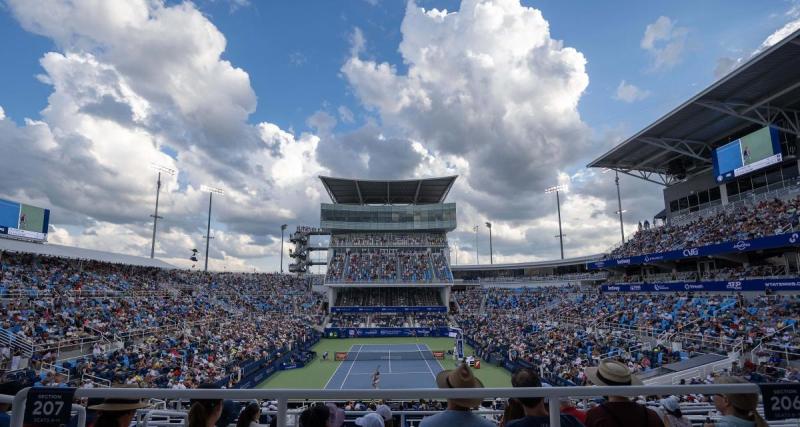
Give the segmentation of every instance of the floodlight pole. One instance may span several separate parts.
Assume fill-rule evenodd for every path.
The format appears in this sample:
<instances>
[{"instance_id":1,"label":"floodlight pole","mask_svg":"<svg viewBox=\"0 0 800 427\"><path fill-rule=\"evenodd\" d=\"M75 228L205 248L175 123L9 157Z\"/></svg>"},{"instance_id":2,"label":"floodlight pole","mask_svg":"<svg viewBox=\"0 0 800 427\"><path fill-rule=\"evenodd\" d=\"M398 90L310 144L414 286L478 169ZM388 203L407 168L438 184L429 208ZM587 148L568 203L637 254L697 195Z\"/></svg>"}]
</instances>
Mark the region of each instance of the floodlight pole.
<instances>
[{"instance_id":1,"label":"floodlight pole","mask_svg":"<svg viewBox=\"0 0 800 427\"><path fill-rule=\"evenodd\" d=\"M205 262L204 271L207 272L208 267L209 249L210 239L212 238L210 234L210 226L211 214L212 204L213 192L209 192L209 198L208 217L207 228L206 239Z\"/></svg>"},{"instance_id":2,"label":"floodlight pole","mask_svg":"<svg viewBox=\"0 0 800 427\"><path fill-rule=\"evenodd\" d=\"M158 219L164 219L158 215L159 198L160 194L161 182L161 173L163 172L172 175L176 172L172 169L157 165L153 164L151 166L158 171L157 180L157 187L155 209L155 213L150 216L154 218L153 229L151 248L151 259L155 258L154 257L154 253L156 238L157 223Z\"/></svg>"},{"instance_id":3,"label":"floodlight pole","mask_svg":"<svg viewBox=\"0 0 800 427\"><path fill-rule=\"evenodd\" d=\"M493 255L492 236L492 224L489 222L487 222L485 223L489 230L490 238L490 264L493 264Z\"/></svg>"},{"instance_id":4,"label":"floodlight pole","mask_svg":"<svg viewBox=\"0 0 800 427\"><path fill-rule=\"evenodd\" d=\"M622 214L623 212L621 204L621 199L619 182L619 178L618 171L615 171L615 182L617 191L618 201L618 211L620 224L621 240L623 244L625 243L624 232L623 219Z\"/></svg>"},{"instance_id":5,"label":"floodlight pole","mask_svg":"<svg viewBox=\"0 0 800 427\"><path fill-rule=\"evenodd\" d=\"M478 235L479 225L474 225L473 229L475 233L475 246L476 260L476 264L480 264L479 261L478 241Z\"/></svg>"},{"instance_id":6,"label":"floodlight pole","mask_svg":"<svg viewBox=\"0 0 800 427\"><path fill-rule=\"evenodd\" d=\"M284 242L284 232L287 228L287 224L282 224L281 227L281 243L280 264L280 272L283 273L283 262Z\"/></svg>"},{"instance_id":7,"label":"floodlight pole","mask_svg":"<svg viewBox=\"0 0 800 427\"><path fill-rule=\"evenodd\" d=\"M559 228L559 234L555 237L558 237L560 241L560 247L561 259L564 259L563 238L562 226L560 208L560 197L559 192L567 187L560 185L550 187L545 190L545 193L556 193L557 205L558 220Z\"/></svg>"},{"instance_id":8,"label":"floodlight pole","mask_svg":"<svg viewBox=\"0 0 800 427\"><path fill-rule=\"evenodd\" d=\"M155 246L157 225L157 221L161 218L158 214L159 199L161 184L161 171L158 172L156 197L155 212L151 216L154 220L153 224L153 228L151 248L151 253L150 258L153 259L154 257L154 252Z\"/></svg>"}]
</instances>

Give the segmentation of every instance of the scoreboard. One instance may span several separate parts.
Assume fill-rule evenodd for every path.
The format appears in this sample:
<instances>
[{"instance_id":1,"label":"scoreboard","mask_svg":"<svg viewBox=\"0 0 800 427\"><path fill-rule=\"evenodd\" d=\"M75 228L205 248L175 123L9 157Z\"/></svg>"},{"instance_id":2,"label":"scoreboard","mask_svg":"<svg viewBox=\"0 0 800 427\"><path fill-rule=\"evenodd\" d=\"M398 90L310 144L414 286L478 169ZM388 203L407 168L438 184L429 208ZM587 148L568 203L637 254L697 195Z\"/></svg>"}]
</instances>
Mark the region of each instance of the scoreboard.
<instances>
[{"instance_id":1,"label":"scoreboard","mask_svg":"<svg viewBox=\"0 0 800 427\"><path fill-rule=\"evenodd\" d=\"M7 237L38 241L46 241L48 232L50 211L51 210L16 202L0 199L0 237Z\"/></svg>"}]
</instances>

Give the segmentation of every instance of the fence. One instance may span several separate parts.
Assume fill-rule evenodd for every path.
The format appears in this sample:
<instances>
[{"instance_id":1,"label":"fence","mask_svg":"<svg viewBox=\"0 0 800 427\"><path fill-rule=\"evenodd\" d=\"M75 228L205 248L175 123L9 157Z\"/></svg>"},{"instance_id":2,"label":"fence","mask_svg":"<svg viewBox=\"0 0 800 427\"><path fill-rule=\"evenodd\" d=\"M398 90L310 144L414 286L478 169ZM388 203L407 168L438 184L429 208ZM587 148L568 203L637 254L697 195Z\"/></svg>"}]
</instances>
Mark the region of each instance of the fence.
<instances>
[{"instance_id":1,"label":"fence","mask_svg":"<svg viewBox=\"0 0 800 427\"><path fill-rule=\"evenodd\" d=\"M337 390L263 389L194 389L190 390L122 388L102 389L76 389L74 398L121 398L134 399L147 398L170 399L227 399L240 400L257 399L264 400L269 399L277 401L277 426L286 427L289 418L288 403L290 399L308 399L338 401L353 399L416 400L421 398L442 400L449 398L499 398L542 397L549 398L550 426L560 427L560 398L567 397L682 395L700 393L705 395L722 394L757 394L761 391L756 384L716 384L708 385L624 386L525 388L432 389L372 390ZM26 399L30 388L25 388L14 397L11 427L23 427L23 415L25 411ZM85 427L80 421L77 427Z\"/></svg>"}]
</instances>

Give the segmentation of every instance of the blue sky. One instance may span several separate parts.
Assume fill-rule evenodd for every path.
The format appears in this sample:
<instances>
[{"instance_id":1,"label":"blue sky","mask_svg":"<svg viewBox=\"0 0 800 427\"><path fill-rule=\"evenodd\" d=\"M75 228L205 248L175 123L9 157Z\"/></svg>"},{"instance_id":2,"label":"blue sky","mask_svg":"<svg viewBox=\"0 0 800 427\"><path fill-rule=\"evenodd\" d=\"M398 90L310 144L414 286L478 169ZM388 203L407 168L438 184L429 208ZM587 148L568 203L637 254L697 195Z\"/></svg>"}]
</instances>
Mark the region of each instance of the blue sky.
<instances>
[{"instance_id":1,"label":"blue sky","mask_svg":"<svg viewBox=\"0 0 800 427\"><path fill-rule=\"evenodd\" d=\"M176 258L186 245L200 246L202 193L197 190L203 182L230 188L214 226L223 231L216 256L224 267L275 269L276 223L313 224L324 196L314 176L323 174L394 178L452 173L462 176L450 197L459 203L459 229L450 236L452 243L472 252L471 225L494 219L496 258L507 261L553 257L558 243L540 236L552 234L552 212L540 189L563 180L575 188L564 201L576 211L567 250L574 255L598 251L614 242L616 225L610 198L616 195L607 176L584 170L586 162L656 119L717 79L728 64L744 61L773 33L800 23L800 7L794 0L753 1L589 2L490 0L405 2L397 0L296 1L291 2L198 0L194 3L175 2L109 1L101 9L79 0L43 12L37 1L0 0L0 125L6 126L0 144L18 156L20 170L41 172L32 184L9 172L0 196L53 207L53 241L137 254L147 253L147 218L153 183L139 181L150 172L141 163L167 163L181 172L166 189L163 258ZM626 177L623 181L632 224L661 210L661 189ZM490 6L509 24L495 25L489 15L468 19ZM493 25L493 34L480 35L482 25ZM430 11L434 8L452 13L446 18ZM120 233L130 237L128 245L118 242ZM46 167L40 160L50 156L54 163ZM435 61L427 62L427 53L435 52ZM80 170L70 168L79 161L85 162ZM121 208L141 204L141 211Z\"/></svg>"}]
</instances>

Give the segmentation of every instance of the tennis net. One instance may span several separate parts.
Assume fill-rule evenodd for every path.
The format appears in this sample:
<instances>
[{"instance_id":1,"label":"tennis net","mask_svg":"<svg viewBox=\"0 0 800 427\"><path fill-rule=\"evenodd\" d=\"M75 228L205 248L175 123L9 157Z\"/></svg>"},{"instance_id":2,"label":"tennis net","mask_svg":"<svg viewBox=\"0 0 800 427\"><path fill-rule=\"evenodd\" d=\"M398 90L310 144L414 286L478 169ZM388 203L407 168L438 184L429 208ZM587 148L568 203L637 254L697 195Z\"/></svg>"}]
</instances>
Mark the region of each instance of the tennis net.
<instances>
[{"instance_id":1,"label":"tennis net","mask_svg":"<svg viewBox=\"0 0 800 427\"><path fill-rule=\"evenodd\" d=\"M415 351L369 351L335 352L335 360L340 361L373 361L380 360L391 361L414 360L443 360L445 356L445 351L419 350Z\"/></svg>"}]
</instances>

